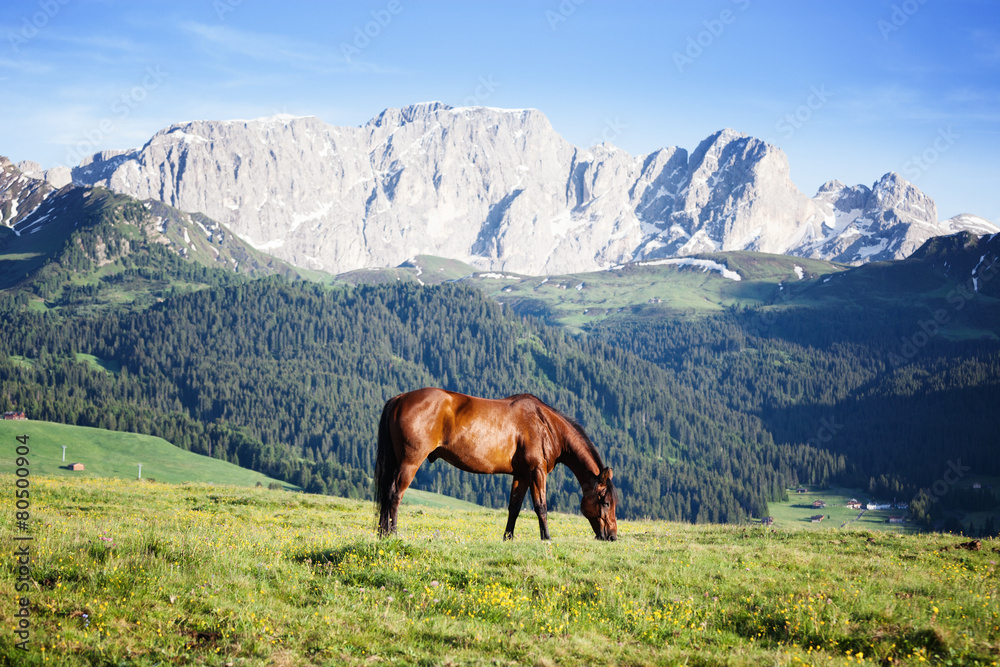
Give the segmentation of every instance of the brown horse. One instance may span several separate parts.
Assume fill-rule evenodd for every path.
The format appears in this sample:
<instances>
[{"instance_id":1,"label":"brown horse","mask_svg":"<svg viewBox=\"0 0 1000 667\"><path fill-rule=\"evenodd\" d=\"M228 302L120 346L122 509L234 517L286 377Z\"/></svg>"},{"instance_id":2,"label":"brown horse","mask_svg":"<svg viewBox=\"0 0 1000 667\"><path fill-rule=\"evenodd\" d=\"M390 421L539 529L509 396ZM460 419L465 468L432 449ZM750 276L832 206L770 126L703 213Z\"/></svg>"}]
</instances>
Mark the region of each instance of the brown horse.
<instances>
[{"instance_id":1,"label":"brown horse","mask_svg":"<svg viewBox=\"0 0 1000 667\"><path fill-rule=\"evenodd\" d=\"M617 536L616 499L611 468L604 467L594 446L580 426L533 395L523 394L497 400L480 398L435 388L424 388L393 397L385 404L379 424L378 449L375 469L376 501L379 506L379 536L396 533L397 513L401 499L423 461L442 459L464 471L487 474L511 474L513 478L505 540L513 538L515 523L526 493L530 488L542 540L550 540L547 524L546 478L557 463L563 463L575 474L582 488L581 512L590 522L598 540L615 540Z\"/></svg>"}]
</instances>

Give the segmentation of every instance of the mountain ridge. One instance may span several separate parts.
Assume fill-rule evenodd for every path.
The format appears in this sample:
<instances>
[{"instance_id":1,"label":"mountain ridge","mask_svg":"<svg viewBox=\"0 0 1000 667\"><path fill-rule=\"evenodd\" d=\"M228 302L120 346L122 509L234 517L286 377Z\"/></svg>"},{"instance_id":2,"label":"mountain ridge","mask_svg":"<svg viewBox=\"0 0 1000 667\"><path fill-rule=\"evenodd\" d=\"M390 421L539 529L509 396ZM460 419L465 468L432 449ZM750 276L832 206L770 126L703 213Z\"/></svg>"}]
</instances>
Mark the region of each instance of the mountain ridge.
<instances>
[{"instance_id":1,"label":"mountain ridge","mask_svg":"<svg viewBox=\"0 0 1000 667\"><path fill-rule=\"evenodd\" d=\"M105 186L140 199L156 199L186 211L198 211L225 224L250 244L295 265L337 273L374 266L395 266L418 253L449 257L483 269L542 274L592 270L632 261L731 250L751 250L856 264L905 257L930 237L965 230L983 234L1000 231L993 223L968 214L940 222L932 199L891 171L870 187L829 181L811 198L790 182L787 156L775 146L728 128L710 135L693 151L671 146L637 157L607 143L584 149L566 142L537 109L502 110L489 107L456 107L430 102L384 110L360 127L336 127L313 116L276 116L245 121L194 121L165 127L139 149L96 153L71 170L74 183Z\"/></svg>"},{"instance_id":2,"label":"mountain ridge","mask_svg":"<svg viewBox=\"0 0 1000 667\"><path fill-rule=\"evenodd\" d=\"M234 280L237 276L254 277L277 273L294 279L307 273L319 282L329 277L301 271L272 256L256 250L237 237L227 227L199 213L186 213L155 200L140 201L101 187L65 185L57 189L45 182L29 178L7 159L0 156L0 209L8 226L0 226L0 290L11 288L43 298L50 306L81 305L112 307L138 298L147 304L176 288L184 290L197 285L219 284Z\"/></svg>"}]
</instances>

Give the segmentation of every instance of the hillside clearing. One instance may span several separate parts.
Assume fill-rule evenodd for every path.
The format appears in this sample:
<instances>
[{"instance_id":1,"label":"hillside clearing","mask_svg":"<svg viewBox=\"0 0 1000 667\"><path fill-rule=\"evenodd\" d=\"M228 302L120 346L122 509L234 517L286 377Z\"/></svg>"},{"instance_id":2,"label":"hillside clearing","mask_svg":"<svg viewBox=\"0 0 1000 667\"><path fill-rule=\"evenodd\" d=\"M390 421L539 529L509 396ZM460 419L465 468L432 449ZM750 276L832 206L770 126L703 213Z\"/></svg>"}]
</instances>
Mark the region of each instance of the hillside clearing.
<instances>
[{"instance_id":1,"label":"hillside clearing","mask_svg":"<svg viewBox=\"0 0 1000 667\"><path fill-rule=\"evenodd\" d=\"M59 477L136 479L139 474L138 463L143 463L144 478L173 484L194 483L266 487L277 484L284 490L299 491L299 487L230 463L183 450L160 438L136 433L127 433L95 428L29 420L25 421L0 421L0 442L13 442L15 435L29 435L32 474ZM410 505L471 510L480 508L476 504L433 492L410 488L404 497L403 504ZM0 460L0 473L14 473L13 458ZM84 463L84 471L73 471L67 466L76 462ZM101 359L90 362L107 371ZM62 460L62 445L66 445L66 461Z\"/></svg>"}]
</instances>

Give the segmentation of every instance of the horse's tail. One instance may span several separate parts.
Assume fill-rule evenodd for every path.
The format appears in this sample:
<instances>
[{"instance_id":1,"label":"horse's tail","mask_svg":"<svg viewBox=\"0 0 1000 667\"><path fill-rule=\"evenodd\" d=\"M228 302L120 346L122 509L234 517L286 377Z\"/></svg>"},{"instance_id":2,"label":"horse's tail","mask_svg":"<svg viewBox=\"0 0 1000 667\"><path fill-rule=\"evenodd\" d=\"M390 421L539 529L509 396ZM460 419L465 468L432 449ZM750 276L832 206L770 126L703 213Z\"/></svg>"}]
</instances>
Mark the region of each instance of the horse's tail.
<instances>
[{"instance_id":1,"label":"horse's tail","mask_svg":"<svg viewBox=\"0 0 1000 667\"><path fill-rule=\"evenodd\" d=\"M390 506L393 487L400 467L390 433L390 416L397 401L398 397L393 397L387 401L381 414L378 432L378 441L374 475L375 490L375 502L378 508L379 516L378 532L381 537L390 531Z\"/></svg>"}]
</instances>

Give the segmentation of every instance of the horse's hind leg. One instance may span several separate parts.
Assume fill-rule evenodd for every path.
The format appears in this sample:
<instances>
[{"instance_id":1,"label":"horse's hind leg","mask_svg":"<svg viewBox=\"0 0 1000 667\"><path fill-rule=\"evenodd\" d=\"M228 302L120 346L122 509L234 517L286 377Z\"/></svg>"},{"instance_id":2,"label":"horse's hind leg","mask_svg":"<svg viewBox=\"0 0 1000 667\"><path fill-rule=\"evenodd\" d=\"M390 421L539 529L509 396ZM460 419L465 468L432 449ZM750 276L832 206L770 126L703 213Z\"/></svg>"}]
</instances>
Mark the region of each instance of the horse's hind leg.
<instances>
[{"instance_id":1,"label":"horse's hind leg","mask_svg":"<svg viewBox=\"0 0 1000 667\"><path fill-rule=\"evenodd\" d=\"M504 535L504 540L511 540L514 536L514 529L516 521L523 503L523 501L529 486L528 480L515 477L512 484L509 505L509 515L507 524Z\"/></svg>"},{"instance_id":2,"label":"horse's hind leg","mask_svg":"<svg viewBox=\"0 0 1000 667\"><path fill-rule=\"evenodd\" d=\"M547 524L546 483L546 473L540 469L535 469L532 473L531 487L532 501L539 522L540 536L543 541L549 541L550 537Z\"/></svg>"},{"instance_id":3,"label":"horse's hind leg","mask_svg":"<svg viewBox=\"0 0 1000 667\"><path fill-rule=\"evenodd\" d=\"M392 492L389 501L389 519L388 532L392 534L396 533L398 508L405 491L413 481L420 464L405 463L401 466L394 483Z\"/></svg>"}]
</instances>

